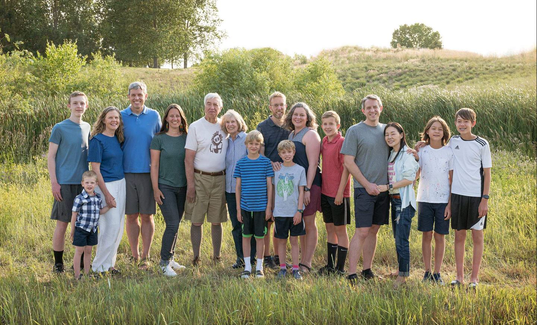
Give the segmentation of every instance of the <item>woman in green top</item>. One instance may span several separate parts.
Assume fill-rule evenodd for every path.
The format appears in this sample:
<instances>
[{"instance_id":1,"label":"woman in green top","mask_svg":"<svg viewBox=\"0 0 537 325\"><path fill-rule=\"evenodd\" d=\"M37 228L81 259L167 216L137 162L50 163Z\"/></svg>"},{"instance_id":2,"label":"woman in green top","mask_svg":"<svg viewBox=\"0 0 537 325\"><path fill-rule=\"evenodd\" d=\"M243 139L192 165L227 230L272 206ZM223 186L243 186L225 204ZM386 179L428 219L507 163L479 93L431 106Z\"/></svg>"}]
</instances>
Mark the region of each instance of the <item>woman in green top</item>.
<instances>
[{"instance_id":1,"label":"woman in green top","mask_svg":"<svg viewBox=\"0 0 537 325\"><path fill-rule=\"evenodd\" d=\"M183 215L186 196L186 179L184 163L185 153L185 145L188 129L188 125L182 108L176 104L171 104L164 113L161 131L153 139L151 143L151 178L155 201L159 204L166 226L162 240L160 267L166 276L176 276L174 269L181 269L185 267L174 261L174 251L179 225Z\"/></svg>"}]
</instances>

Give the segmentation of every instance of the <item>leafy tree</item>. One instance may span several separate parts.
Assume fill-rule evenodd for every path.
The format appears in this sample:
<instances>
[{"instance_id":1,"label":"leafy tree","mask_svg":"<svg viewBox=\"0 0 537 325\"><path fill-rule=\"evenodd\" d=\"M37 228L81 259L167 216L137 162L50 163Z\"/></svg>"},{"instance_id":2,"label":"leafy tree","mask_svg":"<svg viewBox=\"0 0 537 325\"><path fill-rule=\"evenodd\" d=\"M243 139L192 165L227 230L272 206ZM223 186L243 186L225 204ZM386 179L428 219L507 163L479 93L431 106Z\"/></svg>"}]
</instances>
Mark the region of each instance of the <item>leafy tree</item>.
<instances>
[{"instance_id":1,"label":"leafy tree","mask_svg":"<svg viewBox=\"0 0 537 325\"><path fill-rule=\"evenodd\" d=\"M405 24L401 26L393 32L392 39L390 45L394 48L400 47L413 48L419 48L440 49L443 47L440 34L429 27L421 23L416 23L410 26Z\"/></svg>"}]
</instances>

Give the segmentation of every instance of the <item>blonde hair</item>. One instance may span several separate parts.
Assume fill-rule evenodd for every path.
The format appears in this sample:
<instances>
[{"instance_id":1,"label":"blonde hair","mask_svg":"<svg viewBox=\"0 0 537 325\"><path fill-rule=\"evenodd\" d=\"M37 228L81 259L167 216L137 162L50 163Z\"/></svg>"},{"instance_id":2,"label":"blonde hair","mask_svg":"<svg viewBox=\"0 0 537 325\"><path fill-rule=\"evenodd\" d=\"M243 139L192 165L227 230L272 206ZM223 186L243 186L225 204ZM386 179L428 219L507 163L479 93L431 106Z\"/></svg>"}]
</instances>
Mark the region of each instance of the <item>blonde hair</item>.
<instances>
[{"instance_id":1,"label":"blonde hair","mask_svg":"<svg viewBox=\"0 0 537 325\"><path fill-rule=\"evenodd\" d=\"M321 118L321 120L332 117L336 120L336 124L340 125L340 116L337 114L338 113L332 110L330 110L325 112L324 112Z\"/></svg>"},{"instance_id":2,"label":"blonde hair","mask_svg":"<svg viewBox=\"0 0 537 325\"><path fill-rule=\"evenodd\" d=\"M116 111L118 113L119 117L120 124L118 128L117 128L115 132L115 136L117 137L119 142L121 143L124 141L123 124L122 118L119 109L113 106L109 106L102 111L97 120L93 125L93 129L91 133L91 138L92 138L96 135L102 133L106 128L105 124L104 122L107 114L112 111Z\"/></svg>"},{"instance_id":3,"label":"blonde hair","mask_svg":"<svg viewBox=\"0 0 537 325\"><path fill-rule=\"evenodd\" d=\"M236 120L238 125L238 132L242 131L246 132L248 128L244 120L240 114L234 110L230 109L222 116L221 121L221 127L222 131L226 134L228 134L225 123L226 124L227 120L232 118Z\"/></svg>"},{"instance_id":4,"label":"blonde hair","mask_svg":"<svg viewBox=\"0 0 537 325\"><path fill-rule=\"evenodd\" d=\"M277 97L281 97L283 100L285 104L286 102L286 96L282 93L278 91L277 91L273 93L269 96L269 104L271 104L272 99Z\"/></svg>"},{"instance_id":5,"label":"blonde hair","mask_svg":"<svg viewBox=\"0 0 537 325\"><path fill-rule=\"evenodd\" d=\"M264 142L264 138L260 131L254 130L252 130L252 131L248 133L245 139L245 142L243 143L247 144L251 142L256 141L260 142L262 145Z\"/></svg>"},{"instance_id":6,"label":"blonde hair","mask_svg":"<svg viewBox=\"0 0 537 325\"><path fill-rule=\"evenodd\" d=\"M474 110L470 108L462 108L458 110L455 115L455 119L457 119L457 117L459 117L465 120L470 120L471 122L475 122L476 120L476 114Z\"/></svg>"},{"instance_id":7,"label":"blonde hair","mask_svg":"<svg viewBox=\"0 0 537 325\"><path fill-rule=\"evenodd\" d=\"M430 143L430 138L428 134L427 133L434 123L437 122L441 124L443 130L442 145L446 145L451 136L450 128L449 127L444 119L443 119L439 116L433 116L427 123L424 129L423 133L420 134L422 141L424 141L428 146Z\"/></svg>"},{"instance_id":8,"label":"blonde hair","mask_svg":"<svg viewBox=\"0 0 537 325\"><path fill-rule=\"evenodd\" d=\"M288 140L282 140L278 145L277 149L279 153L283 151L287 151L287 150L291 151L296 152L296 148L294 143L292 141Z\"/></svg>"},{"instance_id":9,"label":"blonde hair","mask_svg":"<svg viewBox=\"0 0 537 325\"><path fill-rule=\"evenodd\" d=\"M82 181L84 181L84 179L89 178L95 178L97 181L97 174L92 170L87 170L89 171L85 171L82 175Z\"/></svg>"}]
</instances>

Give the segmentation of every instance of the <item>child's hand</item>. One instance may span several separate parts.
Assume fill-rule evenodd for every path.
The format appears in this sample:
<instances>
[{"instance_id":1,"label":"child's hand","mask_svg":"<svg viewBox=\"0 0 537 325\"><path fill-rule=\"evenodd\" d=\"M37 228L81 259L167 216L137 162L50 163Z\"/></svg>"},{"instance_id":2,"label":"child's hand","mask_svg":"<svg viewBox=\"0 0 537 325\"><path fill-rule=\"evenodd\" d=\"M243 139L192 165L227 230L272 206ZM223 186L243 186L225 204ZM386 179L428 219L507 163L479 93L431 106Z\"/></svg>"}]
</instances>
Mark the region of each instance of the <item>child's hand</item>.
<instances>
[{"instance_id":1,"label":"child's hand","mask_svg":"<svg viewBox=\"0 0 537 325\"><path fill-rule=\"evenodd\" d=\"M418 151L426 145L427 144L423 141L418 141L415 146L414 149L415 150L417 151L415 152L420 152Z\"/></svg>"},{"instance_id":2,"label":"child's hand","mask_svg":"<svg viewBox=\"0 0 537 325\"><path fill-rule=\"evenodd\" d=\"M243 222L241 214L241 211L239 211L241 210L237 211L237 219L240 223L244 223Z\"/></svg>"},{"instance_id":3,"label":"child's hand","mask_svg":"<svg viewBox=\"0 0 537 325\"><path fill-rule=\"evenodd\" d=\"M109 194L105 196L105 199L108 207L109 206L111 208L116 208L116 201L114 197L110 194Z\"/></svg>"},{"instance_id":4,"label":"child's hand","mask_svg":"<svg viewBox=\"0 0 537 325\"><path fill-rule=\"evenodd\" d=\"M294 216L293 219L293 225L296 225L300 223L302 219L302 213L301 213L297 211Z\"/></svg>"},{"instance_id":5,"label":"child's hand","mask_svg":"<svg viewBox=\"0 0 537 325\"><path fill-rule=\"evenodd\" d=\"M75 228L73 226L71 229L70 238L72 242L74 239Z\"/></svg>"},{"instance_id":6,"label":"child's hand","mask_svg":"<svg viewBox=\"0 0 537 325\"><path fill-rule=\"evenodd\" d=\"M268 205L265 212L265 220L268 221L272 220L273 218L272 214L272 210Z\"/></svg>"},{"instance_id":7,"label":"child's hand","mask_svg":"<svg viewBox=\"0 0 537 325\"><path fill-rule=\"evenodd\" d=\"M448 204L445 209L444 214L444 220L449 220L451 217L451 209L450 204Z\"/></svg>"},{"instance_id":8,"label":"child's hand","mask_svg":"<svg viewBox=\"0 0 537 325\"><path fill-rule=\"evenodd\" d=\"M341 205L343 201L343 193L337 192L334 202L334 204L339 205Z\"/></svg>"},{"instance_id":9,"label":"child's hand","mask_svg":"<svg viewBox=\"0 0 537 325\"><path fill-rule=\"evenodd\" d=\"M488 211L488 199L481 199L481 202L478 209L478 213L479 213L478 217L481 218L487 215Z\"/></svg>"}]
</instances>

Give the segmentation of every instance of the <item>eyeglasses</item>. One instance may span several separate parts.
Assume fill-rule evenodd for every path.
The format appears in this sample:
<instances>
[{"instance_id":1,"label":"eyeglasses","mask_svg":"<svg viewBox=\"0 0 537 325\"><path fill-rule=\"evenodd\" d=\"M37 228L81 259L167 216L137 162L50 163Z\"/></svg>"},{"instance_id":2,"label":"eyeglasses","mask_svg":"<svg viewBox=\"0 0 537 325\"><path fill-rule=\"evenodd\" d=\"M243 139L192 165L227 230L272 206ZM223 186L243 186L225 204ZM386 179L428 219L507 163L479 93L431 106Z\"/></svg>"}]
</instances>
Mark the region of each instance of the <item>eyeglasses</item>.
<instances>
[{"instance_id":1,"label":"eyeglasses","mask_svg":"<svg viewBox=\"0 0 537 325\"><path fill-rule=\"evenodd\" d=\"M283 107L287 106L283 103L278 103L280 104L275 104L269 106L276 107Z\"/></svg>"}]
</instances>

